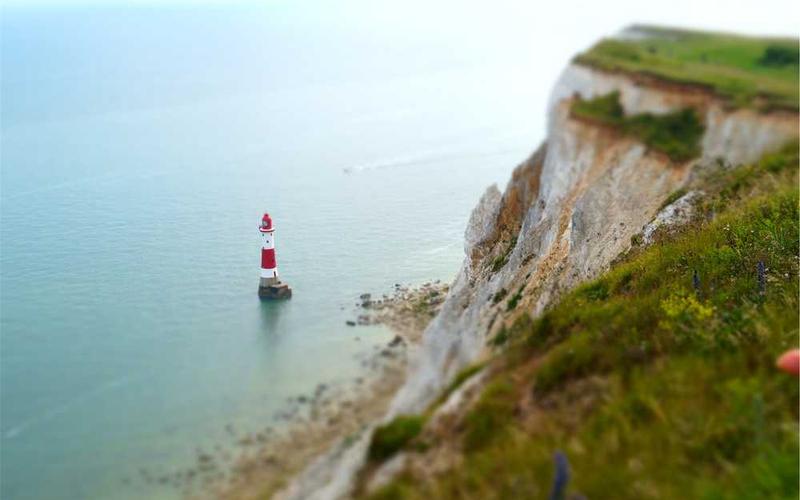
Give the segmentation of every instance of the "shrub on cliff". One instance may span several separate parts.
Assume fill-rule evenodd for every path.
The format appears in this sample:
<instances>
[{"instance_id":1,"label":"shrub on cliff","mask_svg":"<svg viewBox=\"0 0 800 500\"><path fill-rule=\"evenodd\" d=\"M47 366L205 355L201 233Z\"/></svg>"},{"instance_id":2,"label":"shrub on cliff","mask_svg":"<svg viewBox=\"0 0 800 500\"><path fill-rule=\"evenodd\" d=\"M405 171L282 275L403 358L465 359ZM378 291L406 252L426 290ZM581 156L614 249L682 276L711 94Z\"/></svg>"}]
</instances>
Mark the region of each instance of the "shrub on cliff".
<instances>
[{"instance_id":1,"label":"shrub on cliff","mask_svg":"<svg viewBox=\"0 0 800 500\"><path fill-rule=\"evenodd\" d=\"M798 58L800 58L800 52L796 46L771 45L765 49L764 53L758 62L762 65L767 66L776 66L778 67L790 65L798 65Z\"/></svg>"},{"instance_id":2,"label":"shrub on cliff","mask_svg":"<svg viewBox=\"0 0 800 500\"><path fill-rule=\"evenodd\" d=\"M419 434L423 427L425 419L423 416L415 415L401 415L385 425L378 427L373 435L368 452L369 459L373 461L379 461L387 459L399 451L410 441Z\"/></svg>"},{"instance_id":3,"label":"shrub on cliff","mask_svg":"<svg viewBox=\"0 0 800 500\"><path fill-rule=\"evenodd\" d=\"M571 110L573 114L583 118L596 120L604 124L611 125L621 125L624 121L624 110L619 100L620 94L617 90L606 95L587 100L581 99L577 99L574 103Z\"/></svg>"},{"instance_id":4,"label":"shrub on cliff","mask_svg":"<svg viewBox=\"0 0 800 500\"><path fill-rule=\"evenodd\" d=\"M503 436L505 428L512 418L513 413L515 393L512 382L502 379L493 382L485 388L481 397L471 412L466 416L464 445L467 450L472 451L482 448L493 441Z\"/></svg>"},{"instance_id":5,"label":"shrub on cliff","mask_svg":"<svg viewBox=\"0 0 800 500\"><path fill-rule=\"evenodd\" d=\"M695 109L687 108L661 115L646 113L626 116L619 100L620 95L617 91L588 100L576 99L571 108L572 116L615 128L624 134L635 137L651 148L667 155L671 160L681 162L700 155L700 141L705 129Z\"/></svg>"},{"instance_id":6,"label":"shrub on cliff","mask_svg":"<svg viewBox=\"0 0 800 500\"><path fill-rule=\"evenodd\" d=\"M662 115L657 115L648 113L635 115L625 119L624 128L625 132L638 138L648 146L665 154L673 161L684 161L700 155L700 141L705 129L698 116L696 111L690 108L685 108L674 112Z\"/></svg>"}]
</instances>

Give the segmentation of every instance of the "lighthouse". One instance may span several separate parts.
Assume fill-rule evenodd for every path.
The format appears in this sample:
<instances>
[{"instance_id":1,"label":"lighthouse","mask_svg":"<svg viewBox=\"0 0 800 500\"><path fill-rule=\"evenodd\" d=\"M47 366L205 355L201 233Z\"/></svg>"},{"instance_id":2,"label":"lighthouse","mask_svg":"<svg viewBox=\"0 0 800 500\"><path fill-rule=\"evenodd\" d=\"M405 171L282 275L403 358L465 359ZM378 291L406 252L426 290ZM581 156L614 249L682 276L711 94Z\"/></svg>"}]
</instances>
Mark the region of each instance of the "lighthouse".
<instances>
[{"instance_id":1,"label":"lighthouse","mask_svg":"<svg viewBox=\"0 0 800 500\"><path fill-rule=\"evenodd\" d=\"M262 240L261 261L260 278L258 292L259 297L267 299L279 299L290 298L292 292L288 284L282 283L279 278L275 253L274 237L275 229L271 218L268 213L264 213L259 228Z\"/></svg>"}]
</instances>

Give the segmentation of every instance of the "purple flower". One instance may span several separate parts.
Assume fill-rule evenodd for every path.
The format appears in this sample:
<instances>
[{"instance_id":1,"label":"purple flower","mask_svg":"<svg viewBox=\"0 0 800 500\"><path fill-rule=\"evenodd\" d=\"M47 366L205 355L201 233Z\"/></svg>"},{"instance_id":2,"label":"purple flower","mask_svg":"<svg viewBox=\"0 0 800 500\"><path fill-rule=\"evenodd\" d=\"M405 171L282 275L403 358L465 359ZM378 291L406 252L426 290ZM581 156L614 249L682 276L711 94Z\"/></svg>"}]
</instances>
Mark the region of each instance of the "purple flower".
<instances>
[{"instance_id":1,"label":"purple flower","mask_svg":"<svg viewBox=\"0 0 800 500\"><path fill-rule=\"evenodd\" d=\"M570 478L570 468L568 460L565 454L560 451L556 451L554 455L555 471L552 489L549 496L549 500L565 500L566 488Z\"/></svg>"}]
</instances>

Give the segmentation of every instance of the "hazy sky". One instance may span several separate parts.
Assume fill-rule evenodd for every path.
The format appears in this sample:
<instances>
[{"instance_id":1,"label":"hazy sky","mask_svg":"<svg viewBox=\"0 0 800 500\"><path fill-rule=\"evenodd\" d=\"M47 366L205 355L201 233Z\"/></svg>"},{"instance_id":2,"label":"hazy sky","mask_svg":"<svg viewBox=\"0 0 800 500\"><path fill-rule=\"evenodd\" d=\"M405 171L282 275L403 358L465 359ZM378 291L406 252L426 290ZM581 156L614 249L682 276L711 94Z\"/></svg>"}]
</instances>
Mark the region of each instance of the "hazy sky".
<instances>
[{"instance_id":1,"label":"hazy sky","mask_svg":"<svg viewBox=\"0 0 800 500\"><path fill-rule=\"evenodd\" d=\"M524 78L541 89L534 100L544 106L548 90L570 58L602 38L636 22L757 34L797 36L800 1L732 0L721 2L694 0L645 1L552 0L547 2L420 0L259 0L0 0L5 12L1 20L3 92L15 86L42 103L42 91L28 90L31 81L52 81L52 105L66 106L73 101L68 86L98 86L94 93L107 102L121 102L119 96L108 90L114 78L130 80L130 71L175 87L171 94L190 100L203 93L229 91L237 86L248 85L255 90L282 82L288 85L318 81L389 77L445 70L458 66L499 65L514 66L528 74ZM127 85L125 102L146 102L163 91L149 84L138 85L142 95L137 99ZM34 17L26 7L57 7ZM231 15L233 5L249 9L246 15ZM27 54L52 53L48 58L35 62ZM16 95L14 107L25 107L25 95ZM154 17L148 9L161 6L166 14ZM264 66L263 75L252 71L251 66ZM4 112L6 119L13 110L6 106ZM69 8L89 5L97 9Z\"/></svg>"},{"instance_id":2,"label":"hazy sky","mask_svg":"<svg viewBox=\"0 0 800 500\"><path fill-rule=\"evenodd\" d=\"M478 50L501 47L511 56L536 54L543 66L561 65L572 55L602 37L634 22L723 30L757 34L777 34L797 36L800 17L800 3L795 0L670 0L666 1L620 0L481 1L423 0L357 1L329 0L0 0L4 7L31 6L69 6L92 5L109 8L127 6L168 6L185 8L200 5L261 7L267 16L277 15L286 16L288 24L294 24L293 18L302 19L303 23L319 23L328 29L335 28L383 40L395 38L405 44L417 42L421 45L449 45L455 50Z\"/></svg>"},{"instance_id":3,"label":"hazy sky","mask_svg":"<svg viewBox=\"0 0 800 500\"><path fill-rule=\"evenodd\" d=\"M357 1L295 0L2 0L2 6L80 6L91 5L108 7L119 6L170 6L225 5L262 6L269 9L288 7L314 9L322 16L338 22L358 22L373 20L382 25L389 24L412 26L421 29L441 29L447 33L452 27L447 24L455 23L473 27L494 25L500 35L510 27L514 29L541 30L547 33L562 31L564 35L578 37L588 32L607 31L631 22L646 22L761 33L797 34L800 17L800 2L781 0L729 0L723 1L701 0L675 0L656 2L636 0L587 1L583 0L519 1L486 1L416 0L386 1L364 0Z\"/></svg>"}]
</instances>

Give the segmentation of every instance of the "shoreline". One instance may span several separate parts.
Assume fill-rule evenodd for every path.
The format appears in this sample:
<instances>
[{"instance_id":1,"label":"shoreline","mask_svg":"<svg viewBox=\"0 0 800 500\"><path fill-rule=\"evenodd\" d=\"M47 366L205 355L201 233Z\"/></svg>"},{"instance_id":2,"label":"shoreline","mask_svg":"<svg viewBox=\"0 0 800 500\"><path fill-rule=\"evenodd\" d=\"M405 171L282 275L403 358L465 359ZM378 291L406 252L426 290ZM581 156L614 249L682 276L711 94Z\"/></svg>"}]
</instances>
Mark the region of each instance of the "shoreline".
<instances>
[{"instance_id":1,"label":"shoreline","mask_svg":"<svg viewBox=\"0 0 800 500\"><path fill-rule=\"evenodd\" d=\"M424 330L444 302L449 286L437 280L414 287L396 284L393 293L375 297L368 293L362 294L353 308L354 319L346 322L347 327L356 329L366 325L385 325L395 335L382 347L376 346L361 361L365 373L350 382L339 384L318 384L312 395L302 395L292 399L290 407L285 413L286 427L276 431L270 428L262 432L235 436L242 452L238 457L217 456L213 453L198 453L195 466L176 475L176 485L184 498L195 499L220 498L230 500L242 500L269 497L279 491L316 458L341 440L352 439L371 423L383 417L396 392L406 379L408 365L415 355ZM233 437L234 430L225 428Z\"/></svg>"}]
</instances>

